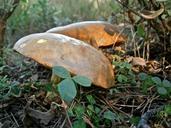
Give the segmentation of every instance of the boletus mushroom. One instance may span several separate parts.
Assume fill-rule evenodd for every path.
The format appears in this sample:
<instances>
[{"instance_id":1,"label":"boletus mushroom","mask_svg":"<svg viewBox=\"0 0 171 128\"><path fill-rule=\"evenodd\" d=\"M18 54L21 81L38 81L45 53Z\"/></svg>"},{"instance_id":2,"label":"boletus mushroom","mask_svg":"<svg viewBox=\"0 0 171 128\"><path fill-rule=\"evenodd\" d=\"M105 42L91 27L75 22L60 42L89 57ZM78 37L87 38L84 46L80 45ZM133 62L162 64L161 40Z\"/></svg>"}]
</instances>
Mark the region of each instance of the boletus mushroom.
<instances>
[{"instance_id":1,"label":"boletus mushroom","mask_svg":"<svg viewBox=\"0 0 171 128\"><path fill-rule=\"evenodd\" d=\"M81 40L86 42L97 48L99 47L106 46L115 45L117 46L121 44L126 41L126 36L122 35L119 31L119 30L118 26L110 24L110 23L102 21L85 21L83 22L79 22L71 24L65 26L57 27L51 29L46 32L51 33L56 33L61 34Z\"/></svg>"},{"instance_id":2,"label":"boletus mushroom","mask_svg":"<svg viewBox=\"0 0 171 128\"><path fill-rule=\"evenodd\" d=\"M35 34L32 34L24 37L17 41L15 45L14 46L14 50L15 50L25 56L31 58L41 64L47 67L51 68L54 66L62 66L72 73L74 75L81 75L86 77L90 79L94 85L99 86L103 88L109 88L113 86L114 86L114 74L112 66L108 59L105 57L101 51L99 51L90 45L81 41L64 35L51 33L39 33Z\"/></svg>"}]
</instances>

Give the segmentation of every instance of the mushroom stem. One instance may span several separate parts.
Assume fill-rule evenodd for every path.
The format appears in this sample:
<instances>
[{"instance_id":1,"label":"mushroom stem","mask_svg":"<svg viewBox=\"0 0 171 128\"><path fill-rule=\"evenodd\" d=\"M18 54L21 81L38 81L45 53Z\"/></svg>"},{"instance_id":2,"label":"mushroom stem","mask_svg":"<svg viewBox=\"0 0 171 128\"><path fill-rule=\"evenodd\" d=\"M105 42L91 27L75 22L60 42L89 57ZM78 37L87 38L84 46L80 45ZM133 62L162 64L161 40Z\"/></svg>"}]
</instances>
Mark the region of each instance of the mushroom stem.
<instances>
[{"instance_id":1,"label":"mushroom stem","mask_svg":"<svg viewBox=\"0 0 171 128\"><path fill-rule=\"evenodd\" d=\"M57 99L58 96L59 98L59 94L57 92L56 90L55 92L57 84L61 81L61 78L54 74L52 74L51 79L52 87L52 91L48 91L44 100L44 103L50 103L56 99Z\"/></svg>"},{"instance_id":2,"label":"mushroom stem","mask_svg":"<svg viewBox=\"0 0 171 128\"><path fill-rule=\"evenodd\" d=\"M61 78L54 74L52 74L51 78L51 82L53 85L53 87L61 81Z\"/></svg>"}]
</instances>

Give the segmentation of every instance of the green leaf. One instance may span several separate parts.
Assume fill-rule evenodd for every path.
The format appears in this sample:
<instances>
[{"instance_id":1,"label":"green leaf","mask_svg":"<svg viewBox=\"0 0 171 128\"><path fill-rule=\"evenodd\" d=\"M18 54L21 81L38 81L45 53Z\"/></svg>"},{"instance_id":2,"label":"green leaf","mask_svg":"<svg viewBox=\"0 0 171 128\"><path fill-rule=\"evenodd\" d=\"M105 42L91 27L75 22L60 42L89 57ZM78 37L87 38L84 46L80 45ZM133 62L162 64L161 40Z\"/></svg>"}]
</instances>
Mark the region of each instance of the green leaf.
<instances>
[{"instance_id":1,"label":"green leaf","mask_svg":"<svg viewBox=\"0 0 171 128\"><path fill-rule=\"evenodd\" d=\"M68 112L69 117L74 117L75 115L73 111L73 108L69 107L71 108L67 109L67 114Z\"/></svg>"},{"instance_id":2,"label":"green leaf","mask_svg":"<svg viewBox=\"0 0 171 128\"><path fill-rule=\"evenodd\" d=\"M83 106L79 105L77 106L76 106L74 111L75 111L77 119L78 118L80 118L84 115L85 109Z\"/></svg>"},{"instance_id":3,"label":"green leaf","mask_svg":"<svg viewBox=\"0 0 171 128\"><path fill-rule=\"evenodd\" d=\"M95 113L97 114L101 112L101 109L97 107L95 107Z\"/></svg>"},{"instance_id":4,"label":"green leaf","mask_svg":"<svg viewBox=\"0 0 171 128\"><path fill-rule=\"evenodd\" d=\"M171 88L171 82L167 80L163 80L162 83L163 86L169 88Z\"/></svg>"},{"instance_id":5,"label":"green leaf","mask_svg":"<svg viewBox=\"0 0 171 128\"><path fill-rule=\"evenodd\" d=\"M161 85L161 79L158 77L152 77L152 81L157 85Z\"/></svg>"},{"instance_id":6,"label":"green leaf","mask_svg":"<svg viewBox=\"0 0 171 128\"><path fill-rule=\"evenodd\" d=\"M164 110L170 117L171 113L171 105L166 105Z\"/></svg>"},{"instance_id":7,"label":"green leaf","mask_svg":"<svg viewBox=\"0 0 171 128\"><path fill-rule=\"evenodd\" d=\"M132 66L130 66L132 65L127 62L124 63L125 68L130 69L131 69Z\"/></svg>"},{"instance_id":8,"label":"green leaf","mask_svg":"<svg viewBox=\"0 0 171 128\"><path fill-rule=\"evenodd\" d=\"M52 68L52 73L60 77L61 78L70 78L71 76L69 72L70 71L67 71L64 67L60 66L56 66Z\"/></svg>"},{"instance_id":9,"label":"green leaf","mask_svg":"<svg viewBox=\"0 0 171 128\"><path fill-rule=\"evenodd\" d=\"M140 80L144 81L148 76L147 74L142 72L141 74L140 72L138 76Z\"/></svg>"},{"instance_id":10,"label":"green leaf","mask_svg":"<svg viewBox=\"0 0 171 128\"><path fill-rule=\"evenodd\" d=\"M19 86L17 85L13 85L15 86L11 86L11 90L10 91L12 92L10 92L12 96L19 97L21 96L21 90Z\"/></svg>"},{"instance_id":11,"label":"green leaf","mask_svg":"<svg viewBox=\"0 0 171 128\"><path fill-rule=\"evenodd\" d=\"M146 93L147 93L149 87L153 86L154 84L154 83L151 78L151 76L148 76L143 82L142 80L141 87L143 92Z\"/></svg>"},{"instance_id":12,"label":"green leaf","mask_svg":"<svg viewBox=\"0 0 171 128\"><path fill-rule=\"evenodd\" d=\"M109 110L105 112L104 113L103 117L106 119L108 119L112 121L116 119L116 114Z\"/></svg>"},{"instance_id":13,"label":"green leaf","mask_svg":"<svg viewBox=\"0 0 171 128\"><path fill-rule=\"evenodd\" d=\"M44 87L45 90L51 92L52 90L53 89L51 84L46 84Z\"/></svg>"},{"instance_id":14,"label":"green leaf","mask_svg":"<svg viewBox=\"0 0 171 128\"><path fill-rule=\"evenodd\" d=\"M123 69L126 68L125 65L126 67L125 62L122 63L120 63L119 68Z\"/></svg>"},{"instance_id":15,"label":"green leaf","mask_svg":"<svg viewBox=\"0 0 171 128\"><path fill-rule=\"evenodd\" d=\"M82 86L86 87L90 87L92 82L91 81L90 79L84 76L82 76L76 75L78 76L74 76L72 79L77 83Z\"/></svg>"},{"instance_id":16,"label":"green leaf","mask_svg":"<svg viewBox=\"0 0 171 128\"><path fill-rule=\"evenodd\" d=\"M112 64L116 66L119 66L120 63L116 61L113 61Z\"/></svg>"},{"instance_id":17,"label":"green leaf","mask_svg":"<svg viewBox=\"0 0 171 128\"><path fill-rule=\"evenodd\" d=\"M94 112L94 106L92 105L88 105L87 107L90 111Z\"/></svg>"},{"instance_id":18,"label":"green leaf","mask_svg":"<svg viewBox=\"0 0 171 128\"><path fill-rule=\"evenodd\" d=\"M145 32L143 27L140 23L137 28L137 32L138 36L143 37L145 36Z\"/></svg>"},{"instance_id":19,"label":"green leaf","mask_svg":"<svg viewBox=\"0 0 171 128\"><path fill-rule=\"evenodd\" d=\"M136 125L138 125L140 118L141 117L135 116L134 116L130 118L130 123Z\"/></svg>"},{"instance_id":20,"label":"green leaf","mask_svg":"<svg viewBox=\"0 0 171 128\"><path fill-rule=\"evenodd\" d=\"M66 79L62 81L58 84L57 88L62 99L68 102L70 102L76 97L77 91L74 83L72 79L66 78L68 79Z\"/></svg>"},{"instance_id":21,"label":"green leaf","mask_svg":"<svg viewBox=\"0 0 171 128\"><path fill-rule=\"evenodd\" d=\"M74 121L73 126L73 128L86 128L86 124L83 119L78 119L80 120Z\"/></svg>"},{"instance_id":22,"label":"green leaf","mask_svg":"<svg viewBox=\"0 0 171 128\"><path fill-rule=\"evenodd\" d=\"M92 95L87 95L86 97L89 103L92 104L92 105L96 103L96 102Z\"/></svg>"},{"instance_id":23,"label":"green leaf","mask_svg":"<svg viewBox=\"0 0 171 128\"><path fill-rule=\"evenodd\" d=\"M163 87L157 87L157 92L161 95L166 95L168 93L166 89Z\"/></svg>"},{"instance_id":24,"label":"green leaf","mask_svg":"<svg viewBox=\"0 0 171 128\"><path fill-rule=\"evenodd\" d=\"M93 116L95 112L94 107L93 105L88 105L87 108L87 113L91 118Z\"/></svg>"},{"instance_id":25,"label":"green leaf","mask_svg":"<svg viewBox=\"0 0 171 128\"><path fill-rule=\"evenodd\" d=\"M119 74L117 78L118 82L122 83L126 83L128 80L128 78L124 75L120 74L120 76Z\"/></svg>"}]
</instances>

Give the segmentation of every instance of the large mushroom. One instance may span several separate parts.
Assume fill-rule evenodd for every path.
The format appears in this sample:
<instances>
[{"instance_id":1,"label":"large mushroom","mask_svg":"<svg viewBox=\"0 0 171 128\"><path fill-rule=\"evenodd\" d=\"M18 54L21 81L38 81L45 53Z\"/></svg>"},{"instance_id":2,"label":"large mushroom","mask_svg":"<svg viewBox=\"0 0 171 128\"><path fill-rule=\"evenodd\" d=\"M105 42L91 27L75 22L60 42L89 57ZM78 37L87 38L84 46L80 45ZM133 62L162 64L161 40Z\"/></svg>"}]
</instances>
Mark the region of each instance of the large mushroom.
<instances>
[{"instance_id":1,"label":"large mushroom","mask_svg":"<svg viewBox=\"0 0 171 128\"><path fill-rule=\"evenodd\" d=\"M25 56L31 58L41 64L47 67L51 68L54 66L62 66L72 73L74 75L80 75L88 77L93 83L95 85L105 88L109 88L113 86L114 86L114 74L112 66L108 59L105 57L101 51L99 51L90 45L85 43L84 42L64 35L51 33L39 33L35 34L32 34L24 37L17 41L15 45L14 46L14 50L15 50Z\"/></svg>"},{"instance_id":2,"label":"large mushroom","mask_svg":"<svg viewBox=\"0 0 171 128\"><path fill-rule=\"evenodd\" d=\"M119 45L126 41L126 36L122 35L119 31L119 30L118 26L110 24L110 23L102 21L86 21L82 22L79 22L75 23L60 27L56 27L51 29L46 32L51 33L56 33L66 35L70 37L72 37L86 42L97 48L97 47L115 45Z\"/></svg>"}]
</instances>

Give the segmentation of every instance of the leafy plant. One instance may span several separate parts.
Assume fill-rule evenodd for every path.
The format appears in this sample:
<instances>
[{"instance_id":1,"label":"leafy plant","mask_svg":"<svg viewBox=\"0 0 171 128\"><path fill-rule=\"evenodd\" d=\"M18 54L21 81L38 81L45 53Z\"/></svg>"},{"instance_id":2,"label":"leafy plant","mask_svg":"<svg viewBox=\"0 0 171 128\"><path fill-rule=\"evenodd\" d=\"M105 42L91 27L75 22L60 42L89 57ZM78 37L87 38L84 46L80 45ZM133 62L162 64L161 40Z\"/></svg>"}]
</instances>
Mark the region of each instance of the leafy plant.
<instances>
[{"instance_id":1,"label":"leafy plant","mask_svg":"<svg viewBox=\"0 0 171 128\"><path fill-rule=\"evenodd\" d=\"M127 62L118 62L114 61L113 64L114 65L115 65L117 71L116 78L119 83L128 83L135 84L136 83L135 79L135 75L132 71L132 67L131 64L130 64Z\"/></svg>"},{"instance_id":2,"label":"leafy plant","mask_svg":"<svg viewBox=\"0 0 171 128\"><path fill-rule=\"evenodd\" d=\"M77 128L81 127L86 128L86 125L83 119L85 112L85 108L83 106L79 105L74 108L74 112L76 117L76 121L74 121L73 126L73 128Z\"/></svg>"},{"instance_id":3,"label":"leafy plant","mask_svg":"<svg viewBox=\"0 0 171 128\"><path fill-rule=\"evenodd\" d=\"M19 97L21 94L22 89L17 85L19 84L11 83L10 83L8 78L7 77L7 76L2 77L1 75L0 77L0 100L7 100L11 97Z\"/></svg>"},{"instance_id":4,"label":"leafy plant","mask_svg":"<svg viewBox=\"0 0 171 128\"><path fill-rule=\"evenodd\" d=\"M100 118L100 114L99 116L101 109L97 106L96 105L96 101L92 95L87 95L86 98L88 102L88 104L86 108L88 108L86 110L86 114L91 120L96 127L99 127Z\"/></svg>"},{"instance_id":5,"label":"leafy plant","mask_svg":"<svg viewBox=\"0 0 171 128\"><path fill-rule=\"evenodd\" d=\"M100 110L99 108L95 106L95 102L96 104L95 100L92 95L87 95L86 97L87 105L85 106L86 105L81 105L79 102L79 104L74 106L73 108L69 108L68 111L68 115L71 117L75 117L74 123L73 124L73 128L78 128L82 126L84 128L86 128L86 123L84 122L84 118L87 117L93 122L93 125L98 126L100 118L98 116L98 112L99 114Z\"/></svg>"},{"instance_id":6,"label":"leafy plant","mask_svg":"<svg viewBox=\"0 0 171 128\"><path fill-rule=\"evenodd\" d=\"M78 119L80 120L74 121L73 126L73 128L86 128L86 124L83 119Z\"/></svg>"},{"instance_id":7,"label":"leafy plant","mask_svg":"<svg viewBox=\"0 0 171 128\"><path fill-rule=\"evenodd\" d=\"M47 30L53 27L58 26L64 25L75 22L86 20L96 20L102 18L100 17L104 17L106 18L111 14L112 10L113 10L111 6L115 6L113 7L116 11L117 10L119 9L116 3L116 1L114 5L112 0L105 0L105 4L104 5L104 1L99 1L75 0L25 0L21 0L13 15L9 18L7 25L6 37L6 41L10 47L14 45L10 42L15 42L21 37L28 34L38 32L42 32ZM4 0L7 1L15 1L13 0ZM10 2L5 2L8 3Z\"/></svg>"},{"instance_id":8,"label":"leafy plant","mask_svg":"<svg viewBox=\"0 0 171 128\"><path fill-rule=\"evenodd\" d=\"M143 93L147 93L149 87L153 86L154 84L152 80L152 76L149 75L145 73L139 73L138 78L139 78L141 82L141 86Z\"/></svg>"},{"instance_id":9,"label":"leafy plant","mask_svg":"<svg viewBox=\"0 0 171 128\"><path fill-rule=\"evenodd\" d=\"M140 23L137 27L137 32L138 36L143 37L144 38L146 33L145 32L145 31L142 25Z\"/></svg>"},{"instance_id":10,"label":"leafy plant","mask_svg":"<svg viewBox=\"0 0 171 128\"><path fill-rule=\"evenodd\" d=\"M171 116L171 104L169 104L165 106L164 111L167 116Z\"/></svg>"},{"instance_id":11,"label":"leafy plant","mask_svg":"<svg viewBox=\"0 0 171 128\"><path fill-rule=\"evenodd\" d=\"M62 99L68 102L70 102L76 97L77 93L76 85L78 84L79 85L86 87L90 87L91 85L91 80L88 78L84 76L77 75L72 77L70 73L65 68L61 66L56 66L52 68L52 70L53 74L63 79L56 87L56 89L59 93Z\"/></svg>"},{"instance_id":12,"label":"leafy plant","mask_svg":"<svg viewBox=\"0 0 171 128\"><path fill-rule=\"evenodd\" d=\"M162 80L158 77L154 76L156 77L153 77L149 75L148 75L145 73L141 73L138 75L140 80L141 80L141 86L144 92L147 92L147 89L152 86L156 86L155 87L159 95L164 96L169 96L171 92L171 82L167 80Z\"/></svg>"},{"instance_id":13,"label":"leafy plant","mask_svg":"<svg viewBox=\"0 0 171 128\"><path fill-rule=\"evenodd\" d=\"M109 110L108 110L104 112L103 117L106 119L108 119L112 121L116 119L117 115L116 117L116 114Z\"/></svg>"},{"instance_id":14,"label":"leafy plant","mask_svg":"<svg viewBox=\"0 0 171 128\"><path fill-rule=\"evenodd\" d=\"M157 88L157 92L161 95L166 96L170 94L171 94L171 85L170 81L166 80L161 81L161 79L157 77L153 77L152 79L155 84L156 88Z\"/></svg>"},{"instance_id":15,"label":"leafy plant","mask_svg":"<svg viewBox=\"0 0 171 128\"><path fill-rule=\"evenodd\" d=\"M136 127L138 125L140 118L139 116L134 116L130 118L130 123L135 125Z\"/></svg>"},{"instance_id":16,"label":"leafy plant","mask_svg":"<svg viewBox=\"0 0 171 128\"><path fill-rule=\"evenodd\" d=\"M9 19L7 25L6 37L6 41L10 46L13 45L11 42L14 42L21 37L30 33L38 32L47 30L47 29L52 27L54 25L53 18L56 14L58 11L56 7L54 6L57 6L49 3L48 0L38 0L32 1L26 0L22 0L19 4L14 13Z\"/></svg>"},{"instance_id":17,"label":"leafy plant","mask_svg":"<svg viewBox=\"0 0 171 128\"><path fill-rule=\"evenodd\" d=\"M103 107L99 107L94 98L93 95L86 95L85 98L85 100L83 104L79 103L75 105L75 106L68 109L68 114L73 120L74 118L73 124L73 128L78 128L82 126L84 128L86 127L85 119L88 119L94 126L95 127L100 127L100 124L102 120L106 127L110 127L113 125L111 125L114 120L121 121L122 116L109 110L102 112L103 111ZM80 126L79 124L80 121Z\"/></svg>"}]
</instances>

